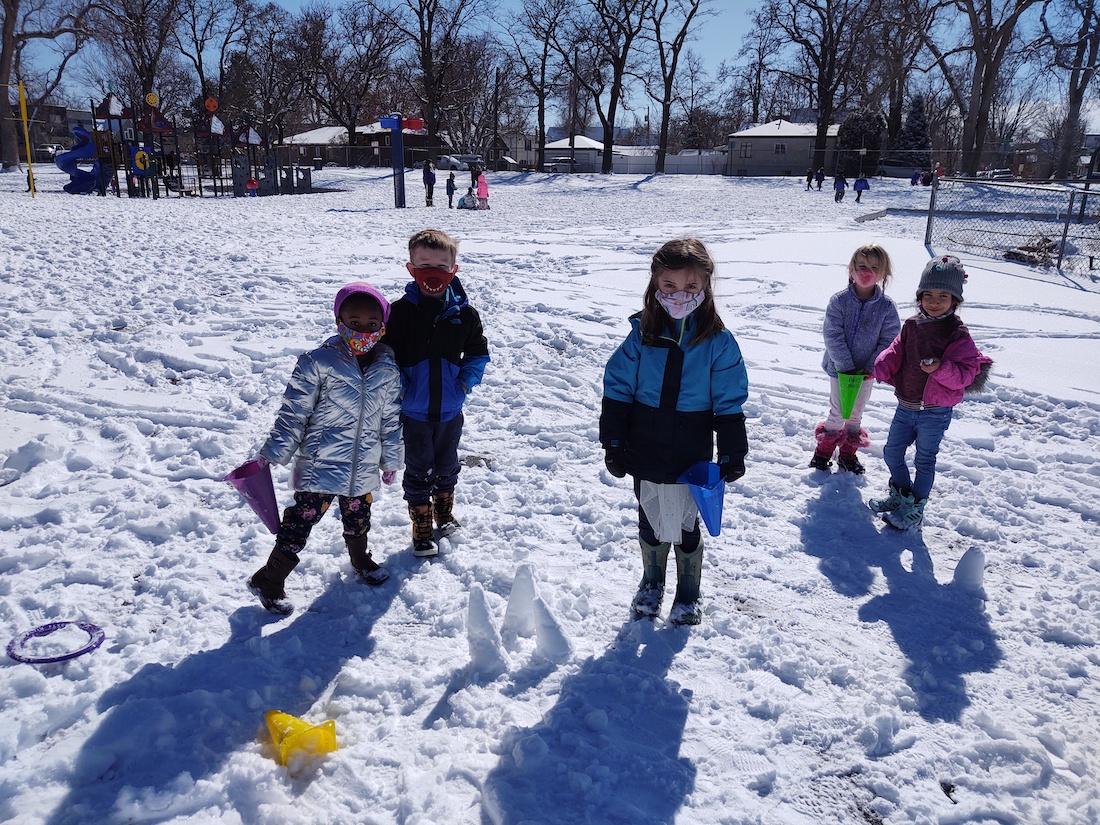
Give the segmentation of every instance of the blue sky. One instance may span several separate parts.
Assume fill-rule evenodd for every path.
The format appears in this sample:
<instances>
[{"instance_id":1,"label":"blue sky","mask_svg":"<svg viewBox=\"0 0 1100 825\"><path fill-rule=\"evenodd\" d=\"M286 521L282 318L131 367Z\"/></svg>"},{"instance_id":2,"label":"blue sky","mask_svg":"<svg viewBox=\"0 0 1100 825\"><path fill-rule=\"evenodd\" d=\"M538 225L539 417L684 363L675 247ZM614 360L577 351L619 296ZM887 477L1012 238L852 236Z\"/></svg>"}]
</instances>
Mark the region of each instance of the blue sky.
<instances>
[{"instance_id":1,"label":"blue sky","mask_svg":"<svg viewBox=\"0 0 1100 825\"><path fill-rule=\"evenodd\" d=\"M704 57L708 68L713 74L723 60L731 60L735 58L743 37L749 28L751 11L757 6L744 0L735 0L731 3L726 0L713 0L712 9L716 13L697 28L696 39L689 47ZM274 0L280 5L296 13L303 4L302 0ZM518 6L517 0L501 0L501 6L506 8Z\"/></svg>"}]
</instances>

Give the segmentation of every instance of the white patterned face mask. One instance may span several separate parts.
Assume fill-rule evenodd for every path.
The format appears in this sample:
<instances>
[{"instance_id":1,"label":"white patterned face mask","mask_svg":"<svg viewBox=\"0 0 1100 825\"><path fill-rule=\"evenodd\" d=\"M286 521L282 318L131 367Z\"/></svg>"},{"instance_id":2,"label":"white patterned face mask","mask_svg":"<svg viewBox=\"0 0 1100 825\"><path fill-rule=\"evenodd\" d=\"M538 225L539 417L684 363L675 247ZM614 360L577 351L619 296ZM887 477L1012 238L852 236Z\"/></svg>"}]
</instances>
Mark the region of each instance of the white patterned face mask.
<instances>
[{"instance_id":1,"label":"white patterned face mask","mask_svg":"<svg viewBox=\"0 0 1100 825\"><path fill-rule=\"evenodd\" d=\"M673 319L679 320L688 316L700 305L704 297L704 292L691 293L684 291L668 294L657 289L656 296L657 300Z\"/></svg>"}]
</instances>

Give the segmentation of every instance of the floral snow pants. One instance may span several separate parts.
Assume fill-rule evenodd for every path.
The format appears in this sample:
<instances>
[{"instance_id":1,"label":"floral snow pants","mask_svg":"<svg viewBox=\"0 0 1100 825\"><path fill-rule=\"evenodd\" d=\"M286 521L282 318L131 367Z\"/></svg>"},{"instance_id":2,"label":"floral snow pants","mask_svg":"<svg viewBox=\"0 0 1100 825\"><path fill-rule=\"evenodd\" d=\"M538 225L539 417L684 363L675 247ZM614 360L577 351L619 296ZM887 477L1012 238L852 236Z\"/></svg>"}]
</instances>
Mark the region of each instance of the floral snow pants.
<instances>
[{"instance_id":1,"label":"floral snow pants","mask_svg":"<svg viewBox=\"0 0 1100 825\"><path fill-rule=\"evenodd\" d=\"M372 498L370 494L354 497L336 496L332 494L300 491L295 493L294 504L285 509L276 540L276 547L295 556L303 549L312 529L326 513L334 498L338 498L344 537L362 537L369 532Z\"/></svg>"}]
</instances>

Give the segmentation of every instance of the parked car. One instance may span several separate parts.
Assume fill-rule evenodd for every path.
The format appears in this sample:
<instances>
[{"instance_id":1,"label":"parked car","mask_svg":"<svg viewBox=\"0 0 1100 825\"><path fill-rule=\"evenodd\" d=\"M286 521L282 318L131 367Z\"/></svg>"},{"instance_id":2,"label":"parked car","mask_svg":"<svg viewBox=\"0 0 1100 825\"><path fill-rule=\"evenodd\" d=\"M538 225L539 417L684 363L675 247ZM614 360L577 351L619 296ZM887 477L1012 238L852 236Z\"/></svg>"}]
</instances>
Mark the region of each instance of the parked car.
<instances>
[{"instance_id":1,"label":"parked car","mask_svg":"<svg viewBox=\"0 0 1100 825\"><path fill-rule=\"evenodd\" d=\"M551 173L568 172L576 171L580 163L576 159L568 157L557 157L546 161L543 166L543 171Z\"/></svg>"},{"instance_id":2,"label":"parked car","mask_svg":"<svg viewBox=\"0 0 1100 825\"><path fill-rule=\"evenodd\" d=\"M468 171L468 164L462 161L457 157L453 155L441 155L436 164L437 169L444 170Z\"/></svg>"},{"instance_id":3,"label":"parked car","mask_svg":"<svg viewBox=\"0 0 1100 825\"><path fill-rule=\"evenodd\" d=\"M983 179L997 181L1011 181L1015 179L1010 169L1003 169L982 170L977 172L976 177L979 179Z\"/></svg>"},{"instance_id":4,"label":"parked car","mask_svg":"<svg viewBox=\"0 0 1100 825\"><path fill-rule=\"evenodd\" d=\"M42 144L35 147L34 153L36 162L52 162L57 155L65 151L64 147L60 144Z\"/></svg>"}]
</instances>

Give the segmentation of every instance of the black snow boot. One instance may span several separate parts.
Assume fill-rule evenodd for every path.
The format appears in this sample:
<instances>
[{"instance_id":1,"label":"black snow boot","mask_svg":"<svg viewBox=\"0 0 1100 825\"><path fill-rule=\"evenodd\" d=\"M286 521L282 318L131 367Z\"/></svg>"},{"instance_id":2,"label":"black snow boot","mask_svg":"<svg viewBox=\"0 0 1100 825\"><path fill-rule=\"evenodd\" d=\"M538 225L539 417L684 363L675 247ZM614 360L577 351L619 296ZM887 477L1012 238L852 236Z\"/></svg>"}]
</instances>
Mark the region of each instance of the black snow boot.
<instances>
[{"instance_id":1,"label":"black snow boot","mask_svg":"<svg viewBox=\"0 0 1100 825\"><path fill-rule=\"evenodd\" d=\"M344 536L352 566L360 577L369 585L376 586L385 582L389 577L389 573L374 561L368 547L368 536L365 534L361 536Z\"/></svg>"},{"instance_id":2,"label":"black snow boot","mask_svg":"<svg viewBox=\"0 0 1100 825\"><path fill-rule=\"evenodd\" d=\"M249 587L260 599L266 610L283 615L289 615L293 610L293 606L286 597L284 586L285 580L299 562L298 556L276 547L271 553L265 565L253 575L249 581Z\"/></svg>"}]
</instances>

